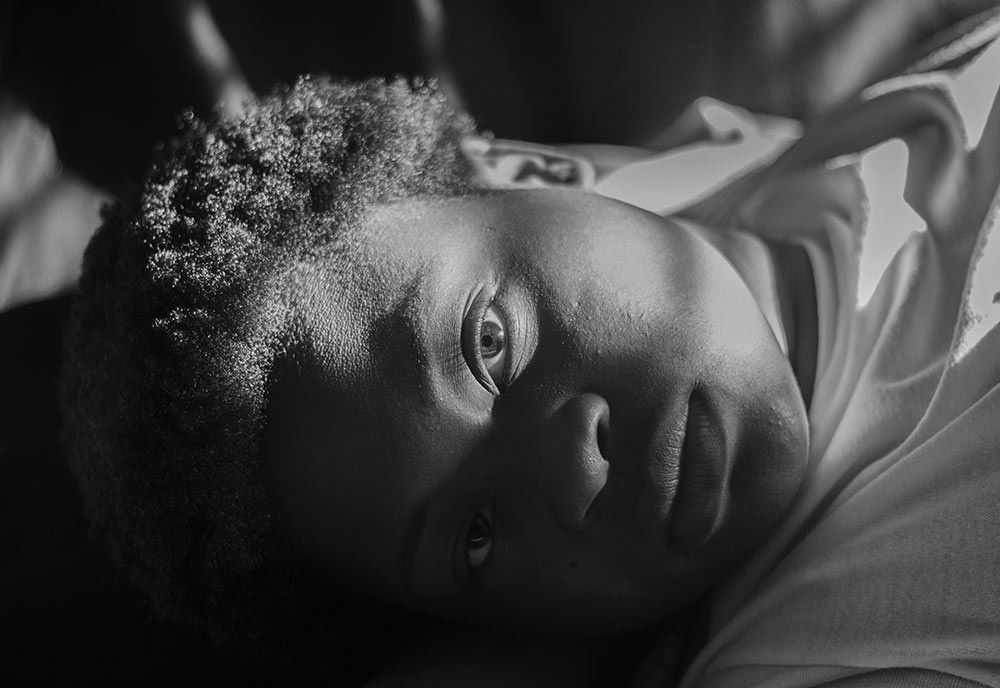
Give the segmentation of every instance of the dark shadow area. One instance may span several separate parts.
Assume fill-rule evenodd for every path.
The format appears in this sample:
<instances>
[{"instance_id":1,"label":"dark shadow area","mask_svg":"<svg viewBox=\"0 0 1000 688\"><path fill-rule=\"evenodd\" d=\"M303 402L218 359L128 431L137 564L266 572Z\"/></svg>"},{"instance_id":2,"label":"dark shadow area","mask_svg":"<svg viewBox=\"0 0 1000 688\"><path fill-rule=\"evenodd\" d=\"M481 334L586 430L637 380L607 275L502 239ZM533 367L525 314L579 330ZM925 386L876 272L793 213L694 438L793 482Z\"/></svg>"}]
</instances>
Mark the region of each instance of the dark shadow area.
<instances>
[{"instance_id":1,"label":"dark shadow area","mask_svg":"<svg viewBox=\"0 0 1000 688\"><path fill-rule=\"evenodd\" d=\"M162 686L177 685L197 677L200 681L262 685L278 681L272 670L217 648L191 631L155 621L137 594L112 566L105 553L89 538L77 491L60 446L56 386L62 331L71 299L64 297L28 305L0 314L0 377L4 387L0 420L0 617L4 631L4 677L18 684L120 684Z\"/></svg>"},{"instance_id":2,"label":"dark shadow area","mask_svg":"<svg viewBox=\"0 0 1000 688\"><path fill-rule=\"evenodd\" d=\"M214 107L211 75L190 48L193 33L187 22L188 1L171 0L131 3L97 0L73 3L17 0L0 9L0 93L14 93L51 127L64 163L101 187L118 194L145 172L153 145L170 136L181 111L189 107L202 116ZM282 2L219 0L209 4L220 33L227 39L249 84L264 93L278 81L290 81L304 72L327 72L350 77L424 73L412 4L407 0L377 0L361 3L334 3L305 0Z\"/></svg>"}]
</instances>

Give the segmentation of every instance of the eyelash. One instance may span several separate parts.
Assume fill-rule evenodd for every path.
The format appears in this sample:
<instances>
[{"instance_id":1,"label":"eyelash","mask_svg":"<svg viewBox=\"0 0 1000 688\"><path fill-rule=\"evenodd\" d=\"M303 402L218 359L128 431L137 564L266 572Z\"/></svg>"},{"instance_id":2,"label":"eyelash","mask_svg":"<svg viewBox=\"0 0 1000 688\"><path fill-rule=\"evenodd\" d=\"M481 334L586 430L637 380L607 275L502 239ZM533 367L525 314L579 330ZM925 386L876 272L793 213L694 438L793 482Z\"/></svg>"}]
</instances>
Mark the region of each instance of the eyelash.
<instances>
[{"instance_id":1,"label":"eyelash","mask_svg":"<svg viewBox=\"0 0 1000 688\"><path fill-rule=\"evenodd\" d=\"M462 324L461 337L461 347L463 356L470 371L483 388L496 396L510 383L509 374L510 345L511 339L509 328L509 320L489 292L482 288L473 298ZM504 348L500 354L502 367L498 380L494 379L481 353L483 329L491 308L498 314Z\"/></svg>"},{"instance_id":2,"label":"eyelash","mask_svg":"<svg viewBox=\"0 0 1000 688\"><path fill-rule=\"evenodd\" d=\"M489 559L494 542L493 523L493 510L492 505L479 509L473 516L466 531L463 548L466 566L471 575L476 575ZM473 530L481 517L486 523L486 544L475 548L470 547ZM482 554L478 553L485 550Z\"/></svg>"}]
</instances>

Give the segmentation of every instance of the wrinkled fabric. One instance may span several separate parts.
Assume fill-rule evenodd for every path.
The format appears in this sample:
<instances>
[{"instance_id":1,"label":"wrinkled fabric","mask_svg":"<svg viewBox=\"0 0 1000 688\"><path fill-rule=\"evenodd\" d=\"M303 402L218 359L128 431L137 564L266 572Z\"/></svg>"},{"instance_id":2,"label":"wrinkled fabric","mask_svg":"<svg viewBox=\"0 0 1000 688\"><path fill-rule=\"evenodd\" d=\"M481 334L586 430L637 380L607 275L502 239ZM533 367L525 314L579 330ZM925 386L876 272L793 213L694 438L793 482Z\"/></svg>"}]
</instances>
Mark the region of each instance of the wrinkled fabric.
<instances>
[{"instance_id":1,"label":"wrinkled fabric","mask_svg":"<svg viewBox=\"0 0 1000 688\"><path fill-rule=\"evenodd\" d=\"M682 686L810 686L872 675L873 670L923 669L927 675L1000 686L1000 331L1000 202L1000 109L995 98L1000 77L1000 44L995 44L962 72L910 75L879 84L811 126L799 141L773 163L757 169L686 212L697 220L745 227L773 237L806 236L819 279L822 342L814 405L810 410L811 448L806 477L792 509L776 533L714 595L709 640L686 673ZM922 222L902 240L867 300L857 298L867 238L884 229L874 224L859 166L892 138L904 141L909 158L896 169L903 197ZM826 240L830 258L825 270L816 248Z\"/></svg>"},{"instance_id":2,"label":"wrinkled fabric","mask_svg":"<svg viewBox=\"0 0 1000 688\"><path fill-rule=\"evenodd\" d=\"M910 74L875 85L798 133L792 122L762 119L717 101L701 98L681 117L671 138L685 144L662 152L592 145L573 148L594 166L592 190L688 222L748 229L766 238L801 245L809 255L816 280L820 337L814 401L810 410L811 450L803 487L778 531L714 594L707 642L687 670L682 687L788 686L1000 686L1000 229L1000 107L995 100L1000 79L1000 42L971 62L953 70ZM977 28L946 50L974 52L999 31L997 22ZM494 184L511 185L514 180L492 177Z\"/></svg>"}]
</instances>

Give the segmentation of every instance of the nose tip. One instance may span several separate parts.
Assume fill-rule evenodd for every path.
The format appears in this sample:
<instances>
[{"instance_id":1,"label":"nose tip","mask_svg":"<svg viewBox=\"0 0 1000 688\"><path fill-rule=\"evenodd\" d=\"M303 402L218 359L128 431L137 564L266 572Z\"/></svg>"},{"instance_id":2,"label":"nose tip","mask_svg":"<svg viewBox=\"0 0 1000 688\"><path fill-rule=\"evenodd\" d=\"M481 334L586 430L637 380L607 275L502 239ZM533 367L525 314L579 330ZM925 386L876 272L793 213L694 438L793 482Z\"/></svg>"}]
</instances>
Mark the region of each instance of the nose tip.
<instances>
[{"instance_id":1,"label":"nose tip","mask_svg":"<svg viewBox=\"0 0 1000 688\"><path fill-rule=\"evenodd\" d=\"M553 442L547 462L552 469L550 502L559 520L567 527L575 529L585 528L591 519L590 507L605 485L608 474L608 449L610 441L610 409L606 400L598 394L584 393L571 398L555 414L550 436Z\"/></svg>"}]
</instances>

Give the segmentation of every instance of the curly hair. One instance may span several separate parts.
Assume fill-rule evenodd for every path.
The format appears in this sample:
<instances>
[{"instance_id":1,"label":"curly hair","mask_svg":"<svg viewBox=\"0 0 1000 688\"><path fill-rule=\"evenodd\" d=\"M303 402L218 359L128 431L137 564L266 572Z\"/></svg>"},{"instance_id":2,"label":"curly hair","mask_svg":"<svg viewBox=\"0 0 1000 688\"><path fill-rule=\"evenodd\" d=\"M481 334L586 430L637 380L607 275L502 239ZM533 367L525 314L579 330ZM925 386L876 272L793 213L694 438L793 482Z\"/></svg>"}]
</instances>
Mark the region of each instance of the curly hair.
<instances>
[{"instance_id":1,"label":"curly hair","mask_svg":"<svg viewBox=\"0 0 1000 688\"><path fill-rule=\"evenodd\" d=\"M274 369L296 345L296 317L284 288L298 266L320 259L350 261L351 231L373 204L417 196L454 196L472 192L477 185L459 144L475 128L470 118L452 109L432 83L376 80L348 82L308 76L251 104L237 121L199 120L186 112L178 137L161 149L141 189L105 211L103 223L86 251L83 273L67 331L62 397L66 443L92 529L144 592L159 615L203 626L216 640L254 648L271 647L290 629L330 631L346 659L354 654L354 641L379 637L381 632L359 633L358 621L376 617L370 609L351 612L348 597L332 594L335 618L319 618L304 601L303 571L283 545L272 518L261 463L261 445Z\"/></svg>"}]
</instances>

